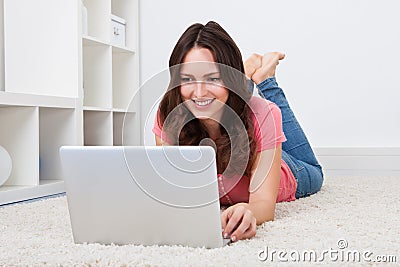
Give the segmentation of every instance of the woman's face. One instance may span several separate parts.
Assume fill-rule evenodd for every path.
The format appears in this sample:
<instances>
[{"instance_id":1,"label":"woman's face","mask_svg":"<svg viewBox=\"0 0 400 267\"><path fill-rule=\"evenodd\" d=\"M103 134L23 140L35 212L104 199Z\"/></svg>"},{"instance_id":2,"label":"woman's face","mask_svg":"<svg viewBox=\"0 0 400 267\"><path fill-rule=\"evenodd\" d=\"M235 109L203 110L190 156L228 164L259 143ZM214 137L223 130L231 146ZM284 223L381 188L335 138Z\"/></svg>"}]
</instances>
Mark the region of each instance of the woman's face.
<instances>
[{"instance_id":1,"label":"woman's face","mask_svg":"<svg viewBox=\"0 0 400 267\"><path fill-rule=\"evenodd\" d=\"M218 121L221 117L223 109L229 95L228 89L225 88L217 65L214 60L212 53L207 48L192 48L186 55L180 73L181 84L180 91L182 98L188 108L197 119L212 119Z\"/></svg>"}]
</instances>

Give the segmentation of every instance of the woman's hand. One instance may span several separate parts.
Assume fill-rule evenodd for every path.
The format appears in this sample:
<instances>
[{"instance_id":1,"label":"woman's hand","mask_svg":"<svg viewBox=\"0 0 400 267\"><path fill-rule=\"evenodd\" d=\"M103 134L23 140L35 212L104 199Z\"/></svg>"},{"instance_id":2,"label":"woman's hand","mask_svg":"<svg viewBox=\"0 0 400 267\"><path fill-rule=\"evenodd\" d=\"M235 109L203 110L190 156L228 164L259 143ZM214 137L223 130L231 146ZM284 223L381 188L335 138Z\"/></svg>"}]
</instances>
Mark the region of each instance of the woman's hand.
<instances>
[{"instance_id":1,"label":"woman's hand","mask_svg":"<svg viewBox=\"0 0 400 267\"><path fill-rule=\"evenodd\" d=\"M278 52L268 52L262 56L257 54L253 54L250 58L246 60L244 64L245 68L245 72L246 76L252 79L257 85L267 78L275 76L276 67L279 63L279 60L285 59L285 54Z\"/></svg>"},{"instance_id":2,"label":"woman's hand","mask_svg":"<svg viewBox=\"0 0 400 267\"><path fill-rule=\"evenodd\" d=\"M222 227L224 229L223 233L224 239L230 235L231 240L234 242L241 239L246 239L254 237L256 233L256 219L253 214L251 210L247 208L248 204L244 203L238 203L238 204L231 206L224 211L221 215Z\"/></svg>"}]
</instances>

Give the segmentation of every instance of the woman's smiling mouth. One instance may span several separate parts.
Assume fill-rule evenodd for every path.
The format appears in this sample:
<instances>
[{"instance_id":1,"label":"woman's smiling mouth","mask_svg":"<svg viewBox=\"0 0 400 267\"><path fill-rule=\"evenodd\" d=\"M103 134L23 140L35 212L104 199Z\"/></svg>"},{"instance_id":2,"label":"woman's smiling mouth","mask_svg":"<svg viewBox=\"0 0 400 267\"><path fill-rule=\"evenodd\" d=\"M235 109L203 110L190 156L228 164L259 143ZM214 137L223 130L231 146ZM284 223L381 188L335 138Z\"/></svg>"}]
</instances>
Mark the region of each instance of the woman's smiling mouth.
<instances>
[{"instance_id":1,"label":"woman's smiling mouth","mask_svg":"<svg viewBox=\"0 0 400 267\"><path fill-rule=\"evenodd\" d=\"M206 107L212 103L215 99L215 98L211 99L201 100L196 99L192 99L192 100L196 105L197 106L202 107Z\"/></svg>"}]
</instances>

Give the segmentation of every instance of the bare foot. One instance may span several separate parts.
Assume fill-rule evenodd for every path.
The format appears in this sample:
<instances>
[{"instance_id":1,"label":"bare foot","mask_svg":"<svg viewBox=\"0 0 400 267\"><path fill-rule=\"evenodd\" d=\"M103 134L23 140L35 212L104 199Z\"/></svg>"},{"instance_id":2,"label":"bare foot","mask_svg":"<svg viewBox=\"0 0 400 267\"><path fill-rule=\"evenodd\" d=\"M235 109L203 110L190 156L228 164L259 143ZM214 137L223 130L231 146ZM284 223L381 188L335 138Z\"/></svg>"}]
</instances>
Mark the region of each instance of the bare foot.
<instances>
[{"instance_id":1,"label":"bare foot","mask_svg":"<svg viewBox=\"0 0 400 267\"><path fill-rule=\"evenodd\" d=\"M285 58L285 54L284 53L276 52L269 52L265 54L264 55L261 60L262 62L261 67L257 68L251 77L252 80L257 84L261 83L264 80L270 77L276 76L275 75L276 67L279 63L279 60L281 60Z\"/></svg>"},{"instance_id":2,"label":"bare foot","mask_svg":"<svg viewBox=\"0 0 400 267\"><path fill-rule=\"evenodd\" d=\"M262 56L257 54L252 54L252 56L250 57L244 62L245 74L248 79L251 79L256 70L262 66Z\"/></svg>"}]
</instances>

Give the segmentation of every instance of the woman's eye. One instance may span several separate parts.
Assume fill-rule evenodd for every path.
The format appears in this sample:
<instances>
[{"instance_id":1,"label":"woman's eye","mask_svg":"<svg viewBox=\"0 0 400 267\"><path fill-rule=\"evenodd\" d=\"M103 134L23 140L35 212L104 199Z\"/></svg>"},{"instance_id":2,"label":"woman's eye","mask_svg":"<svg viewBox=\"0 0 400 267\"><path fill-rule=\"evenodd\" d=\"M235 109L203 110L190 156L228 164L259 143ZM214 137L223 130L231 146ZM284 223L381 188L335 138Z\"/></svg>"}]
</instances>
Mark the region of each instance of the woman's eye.
<instances>
[{"instance_id":1,"label":"woman's eye","mask_svg":"<svg viewBox=\"0 0 400 267\"><path fill-rule=\"evenodd\" d=\"M182 77L181 80L181 82L185 83L193 81L192 80L192 79L188 77Z\"/></svg>"},{"instance_id":2,"label":"woman's eye","mask_svg":"<svg viewBox=\"0 0 400 267\"><path fill-rule=\"evenodd\" d=\"M212 77L208 79L210 82L219 82L222 80L218 77Z\"/></svg>"}]
</instances>

